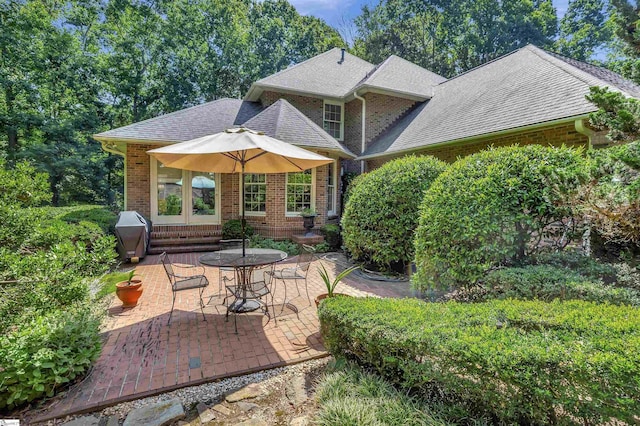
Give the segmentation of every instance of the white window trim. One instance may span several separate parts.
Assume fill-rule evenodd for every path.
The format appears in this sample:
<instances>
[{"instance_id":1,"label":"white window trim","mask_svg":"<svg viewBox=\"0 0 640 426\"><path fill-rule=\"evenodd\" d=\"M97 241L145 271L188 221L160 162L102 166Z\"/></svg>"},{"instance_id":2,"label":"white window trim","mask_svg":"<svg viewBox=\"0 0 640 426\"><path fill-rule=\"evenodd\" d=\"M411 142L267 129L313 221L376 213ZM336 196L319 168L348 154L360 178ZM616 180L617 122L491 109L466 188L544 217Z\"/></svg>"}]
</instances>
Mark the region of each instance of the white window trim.
<instances>
[{"instance_id":1,"label":"white window trim","mask_svg":"<svg viewBox=\"0 0 640 426\"><path fill-rule=\"evenodd\" d=\"M312 168L311 192L311 209L315 210L316 206L316 168ZM285 217L299 217L301 216L299 212L291 212L287 211L288 186L288 172L285 175L285 194L284 201L285 213Z\"/></svg>"},{"instance_id":2,"label":"white window trim","mask_svg":"<svg viewBox=\"0 0 640 426\"><path fill-rule=\"evenodd\" d=\"M337 216L337 208L338 202L337 204L338 184L338 175L337 171L338 167L338 161L334 160L332 164L333 166L333 198L334 210L327 210L327 216ZM329 188L327 183L327 196L329 192Z\"/></svg>"},{"instance_id":3,"label":"white window trim","mask_svg":"<svg viewBox=\"0 0 640 426\"><path fill-rule=\"evenodd\" d=\"M323 119L323 128L324 130L325 116L325 107L327 104L332 105L336 105L341 107L340 128L340 137L335 139L339 141L344 141L344 113L345 115L344 106L344 102L341 102L329 100L325 99L324 101L323 99L323 109L322 113Z\"/></svg>"},{"instance_id":4,"label":"white window trim","mask_svg":"<svg viewBox=\"0 0 640 426\"><path fill-rule=\"evenodd\" d=\"M242 195L242 183L243 175L239 173L239 192L238 190L239 196L239 209L240 207L239 215L242 211L242 206L244 201ZM265 217L267 212L253 212L245 210L245 216L250 217ZM268 192L268 184L267 180L268 178L268 174L265 174L265 187ZM256 174L263 174L265 173L253 173ZM266 208L266 200L265 202L265 210Z\"/></svg>"}]
</instances>

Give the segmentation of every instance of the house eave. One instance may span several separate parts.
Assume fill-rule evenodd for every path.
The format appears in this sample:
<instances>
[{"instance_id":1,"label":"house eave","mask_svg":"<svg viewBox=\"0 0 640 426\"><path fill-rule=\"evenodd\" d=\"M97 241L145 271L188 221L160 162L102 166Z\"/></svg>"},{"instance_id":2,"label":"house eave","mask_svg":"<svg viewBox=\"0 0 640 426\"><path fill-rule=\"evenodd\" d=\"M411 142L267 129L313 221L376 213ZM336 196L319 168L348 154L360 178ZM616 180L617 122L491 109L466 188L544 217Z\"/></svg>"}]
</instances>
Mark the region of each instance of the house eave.
<instances>
[{"instance_id":1,"label":"house eave","mask_svg":"<svg viewBox=\"0 0 640 426\"><path fill-rule=\"evenodd\" d=\"M358 87L350 92L344 99L345 103L355 99L354 92L359 92L359 95L363 95L367 93L373 93L378 94L411 100L418 102L423 102L428 100L432 98L432 96L421 95L414 93L368 85L365 84Z\"/></svg>"},{"instance_id":2,"label":"house eave","mask_svg":"<svg viewBox=\"0 0 640 426\"><path fill-rule=\"evenodd\" d=\"M357 157L356 161L367 160L392 156L399 156L418 152L434 148L438 148L457 145L473 141L479 141L498 136L502 136L529 131L560 124L575 123L576 121L588 118L588 113L552 120L546 121L529 125L521 126L503 130L446 141L439 142L432 144L393 151L389 151Z\"/></svg>"}]
</instances>

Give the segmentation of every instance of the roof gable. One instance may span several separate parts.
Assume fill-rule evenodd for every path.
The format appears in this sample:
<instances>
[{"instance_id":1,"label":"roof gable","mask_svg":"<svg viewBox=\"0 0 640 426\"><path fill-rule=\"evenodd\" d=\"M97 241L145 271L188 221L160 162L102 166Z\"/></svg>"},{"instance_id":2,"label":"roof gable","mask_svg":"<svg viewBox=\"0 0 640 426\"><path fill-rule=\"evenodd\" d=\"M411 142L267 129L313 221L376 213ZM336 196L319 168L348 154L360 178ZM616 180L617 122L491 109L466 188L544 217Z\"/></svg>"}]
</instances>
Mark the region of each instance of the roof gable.
<instances>
[{"instance_id":1,"label":"roof gable","mask_svg":"<svg viewBox=\"0 0 640 426\"><path fill-rule=\"evenodd\" d=\"M260 113L244 123L245 127L260 131L272 137L297 146L307 147L317 149L324 149L335 152L339 152L344 157L354 158L356 156L348 150L316 124L284 99L280 99Z\"/></svg>"},{"instance_id":2,"label":"roof gable","mask_svg":"<svg viewBox=\"0 0 640 426\"><path fill-rule=\"evenodd\" d=\"M398 93L414 95L427 99L433 96L433 88L447 79L400 57L392 55L380 64L364 79L358 84L355 90L367 88L381 89Z\"/></svg>"},{"instance_id":3,"label":"roof gable","mask_svg":"<svg viewBox=\"0 0 640 426\"><path fill-rule=\"evenodd\" d=\"M382 135L367 148L362 158L410 151L448 142L467 139L546 122L585 116L589 113L595 111L596 107L585 99L590 87L596 85L606 85L629 94L636 93L634 85L611 72L601 73L599 68L585 64L579 67L571 63L576 61L565 59L530 45L441 83L435 88L433 97L409 123L405 123L401 132L389 131Z\"/></svg>"},{"instance_id":4,"label":"roof gable","mask_svg":"<svg viewBox=\"0 0 640 426\"><path fill-rule=\"evenodd\" d=\"M225 98L184 109L100 133L93 137L99 140L143 140L163 142L181 142L220 132L228 128L240 125L261 111L261 106L257 103Z\"/></svg>"},{"instance_id":5,"label":"roof gable","mask_svg":"<svg viewBox=\"0 0 640 426\"><path fill-rule=\"evenodd\" d=\"M254 101L258 99L262 91L269 89L277 91L293 92L332 98L342 98L348 95L353 88L373 69L374 65L345 51L343 61L341 48L334 48L326 52L255 82L245 97L245 99Z\"/></svg>"}]
</instances>

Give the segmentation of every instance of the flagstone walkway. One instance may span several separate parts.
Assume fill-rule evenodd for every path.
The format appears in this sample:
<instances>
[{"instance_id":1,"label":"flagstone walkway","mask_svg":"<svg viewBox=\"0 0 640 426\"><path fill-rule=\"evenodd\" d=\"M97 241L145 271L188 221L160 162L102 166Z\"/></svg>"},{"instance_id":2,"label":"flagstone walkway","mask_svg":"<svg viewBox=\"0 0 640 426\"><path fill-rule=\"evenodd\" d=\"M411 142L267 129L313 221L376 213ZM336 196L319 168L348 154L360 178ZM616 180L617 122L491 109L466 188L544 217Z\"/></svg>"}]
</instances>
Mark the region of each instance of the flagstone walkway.
<instances>
[{"instance_id":1,"label":"flagstone walkway","mask_svg":"<svg viewBox=\"0 0 640 426\"><path fill-rule=\"evenodd\" d=\"M123 309L116 297L111 303L105 323L103 349L90 374L83 382L74 386L61 398L36 417L38 421L62 417L69 414L92 411L121 402L161 393L178 388L212 381L223 378L300 362L328 355L321 341L316 307L312 300L316 295L327 292L315 268L322 261L334 277L340 269L335 263L317 259L309 270L308 282L311 301L307 299L302 283L300 297L293 287L288 287L288 297L296 296L292 301L299 309L298 315L287 309L282 310L284 293L280 281L275 294L276 318L269 320L260 311L237 316L238 334L234 332L234 318L225 321L226 309L218 295L219 276L216 268L206 267L206 273L211 285L205 289L205 322L199 308L197 289L178 292L171 324L167 324L171 306L172 294L169 282L157 256L148 256L136 268L143 281L144 291L136 308ZM355 296L373 295L354 287L362 287L352 275L344 280L338 291ZM198 258L202 253L171 255L172 263L198 264ZM277 267L293 266L285 263Z\"/></svg>"}]
</instances>

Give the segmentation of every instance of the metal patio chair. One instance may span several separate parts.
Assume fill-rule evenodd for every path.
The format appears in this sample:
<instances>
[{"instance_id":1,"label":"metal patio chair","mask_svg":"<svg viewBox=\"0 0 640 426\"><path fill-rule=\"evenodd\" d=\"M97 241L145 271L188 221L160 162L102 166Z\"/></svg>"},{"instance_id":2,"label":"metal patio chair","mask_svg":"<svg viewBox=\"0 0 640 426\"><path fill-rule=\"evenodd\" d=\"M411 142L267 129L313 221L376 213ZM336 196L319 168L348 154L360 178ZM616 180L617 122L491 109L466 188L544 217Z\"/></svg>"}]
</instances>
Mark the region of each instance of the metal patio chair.
<instances>
[{"instance_id":1,"label":"metal patio chair","mask_svg":"<svg viewBox=\"0 0 640 426\"><path fill-rule=\"evenodd\" d=\"M200 306L203 318L206 322L206 318L203 310L204 306L203 296L204 290L209 284L209 282L205 275L205 268L201 266L178 264L171 263L166 252L164 252L159 256L171 284L173 298L172 303L171 311L168 322L170 324L176 298L176 293L180 291L195 289L199 289ZM174 267L180 270L186 271L191 270L198 271L195 273L182 273L178 274L174 272Z\"/></svg>"},{"instance_id":2,"label":"metal patio chair","mask_svg":"<svg viewBox=\"0 0 640 426\"><path fill-rule=\"evenodd\" d=\"M283 282L285 303L286 305L287 295L287 281L292 281L295 283L298 294L298 296L302 296L297 282L304 282L306 292L309 305L311 305L311 300L309 295L307 277L310 265L313 261L315 254L315 248L309 245L303 244L301 252L298 256L295 267L291 267L279 269L267 273L271 274L274 280L274 286L278 279Z\"/></svg>"}]
</instances>

